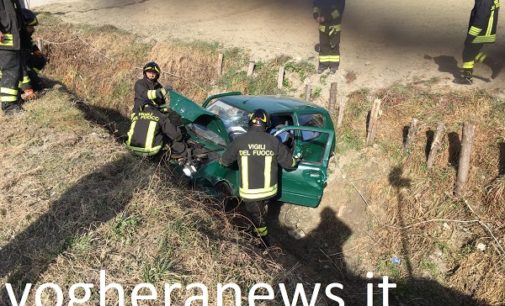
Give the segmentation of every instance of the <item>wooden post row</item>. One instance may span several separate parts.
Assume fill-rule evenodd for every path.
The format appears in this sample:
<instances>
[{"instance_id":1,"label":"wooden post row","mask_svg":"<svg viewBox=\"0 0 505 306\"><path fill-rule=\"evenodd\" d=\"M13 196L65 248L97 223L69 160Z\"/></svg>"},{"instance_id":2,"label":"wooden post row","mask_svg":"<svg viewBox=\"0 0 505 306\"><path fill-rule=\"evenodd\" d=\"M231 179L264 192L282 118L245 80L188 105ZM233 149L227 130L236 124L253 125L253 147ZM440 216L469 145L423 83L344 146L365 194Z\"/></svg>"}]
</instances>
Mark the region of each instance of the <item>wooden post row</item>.
<instances>
[{"instance_id":1,"label":"wooden post row","mask_svg":"<svg viewBox=\"0 0 505 306\"><path fill-rule=\"evenodd\" d=\"M370 112L370 116L368 124L367 134L366 145L369 146L373 144L378 124L378 118L380 110L381 103L381 99L375 99L373 103L372 108Z\"/></svg>"},{"instance_id":2,"label":"wooden post row","mask_svg":"<svg viewBox=\"0 0 505 306\"><path fill-rule=\"evenodd\" d=\"M459 159L457 175L457 179L455 189L455 195L460 198L464 194L465 188L464 190L465 185L468 180L468 176L470 168L470 160L472 149L475 131L475 125L471 123L464 123L463 128L461 149Z\"/></svg>"},{"instance_id":3,"label":"wooden post row","mask_svg":"<svg viewBox=\"0 0 505 306\"><path fill-rule=\"evenodd\" d=\"M434 139L431 145L427 161L427 169L431 169L435 160L435 158L441 146L441 143L443 138L445 127L444 123L440 122L437 126L436 133L435 131Z\"/></svg>"}]
</instances>

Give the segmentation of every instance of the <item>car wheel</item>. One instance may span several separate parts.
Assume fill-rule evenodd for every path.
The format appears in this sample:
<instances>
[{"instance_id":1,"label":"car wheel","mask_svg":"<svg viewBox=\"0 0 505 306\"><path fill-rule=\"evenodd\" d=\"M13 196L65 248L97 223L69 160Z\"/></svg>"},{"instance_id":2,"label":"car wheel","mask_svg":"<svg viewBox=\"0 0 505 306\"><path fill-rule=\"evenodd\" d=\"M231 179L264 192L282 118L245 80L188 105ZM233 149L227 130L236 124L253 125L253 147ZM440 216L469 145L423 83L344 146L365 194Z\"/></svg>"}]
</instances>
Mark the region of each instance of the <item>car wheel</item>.
<instances>
[{"instance_id":1,"label":"car wheel","mask_svg":"<svg viewBox=\"0 0 505 306\"><path fill-rule=\"evenodd\" d=\"M226 211L230 211L238 207L240 201L235 195L234 197L232 189L230 186L227 182L221 181L215 185L215 189L217 193L217 198L222 201L222 208Z\"/></svg>"}]
</instances>

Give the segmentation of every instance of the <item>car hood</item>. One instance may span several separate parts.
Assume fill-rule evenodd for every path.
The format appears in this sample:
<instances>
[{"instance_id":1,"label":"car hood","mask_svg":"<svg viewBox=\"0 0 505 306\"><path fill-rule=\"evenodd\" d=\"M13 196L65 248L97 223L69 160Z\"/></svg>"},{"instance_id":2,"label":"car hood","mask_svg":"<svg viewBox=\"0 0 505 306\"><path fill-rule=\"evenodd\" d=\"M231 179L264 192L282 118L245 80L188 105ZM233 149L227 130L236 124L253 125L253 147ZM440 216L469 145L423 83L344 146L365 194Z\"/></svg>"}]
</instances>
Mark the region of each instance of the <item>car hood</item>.
<instances>
[{"instance_id":1,"label":"car hood","mask_svg":"<svg viewBox=\"0 0 505 306\"><path fill-rule=\"evenodd\" d=\"M215 114L206 110L202 107L186 97L174 91L170 91L170 108L181 116L182 119L185 124L194 123L203 125L217 134L226 142L224 143L229 143L229 137L224 124L220 118Z\"/></svg>"}]
</instances>

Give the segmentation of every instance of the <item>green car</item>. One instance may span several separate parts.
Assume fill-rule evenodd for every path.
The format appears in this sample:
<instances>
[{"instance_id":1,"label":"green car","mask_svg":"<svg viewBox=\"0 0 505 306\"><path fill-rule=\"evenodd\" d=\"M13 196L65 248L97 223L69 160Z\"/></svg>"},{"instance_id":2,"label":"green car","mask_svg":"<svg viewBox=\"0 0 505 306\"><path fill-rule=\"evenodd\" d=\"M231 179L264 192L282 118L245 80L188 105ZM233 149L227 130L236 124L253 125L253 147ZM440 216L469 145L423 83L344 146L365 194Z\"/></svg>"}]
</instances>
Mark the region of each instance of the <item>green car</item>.
<instances>
[{"instance_id":1,"label":"green car","mask_svg":"<svg viewBox=\"0 0 505 306\"><path fill-rule=\"evenodd\" d=\"M280 190L276 200L283 202L311 207L317 207L320 203L327 179L327 171L329 159L333 153L335 144L335 133L331 118L327 110L318 106L297 99L286 97L262 96L249 96L234 92L215 95L210 97L200 106L189 99L175 92L170 93L170 107L182 117L188 135L191 142L197 143L209 153L208 158L196 165L196 171L192 176L194 183L200 186L206 186L230 196L238 197L239 181L239 174L238 167L224 167L219 164L219 158L230 142L240 134L245 133L248 128L248 115L258 108L262 108L268 112L271 118L272 126L268 131L288 147L292 155L300 154L302 158L296 170L284 170L280 172L279 186Z\"/></svg>"}]
</instances>

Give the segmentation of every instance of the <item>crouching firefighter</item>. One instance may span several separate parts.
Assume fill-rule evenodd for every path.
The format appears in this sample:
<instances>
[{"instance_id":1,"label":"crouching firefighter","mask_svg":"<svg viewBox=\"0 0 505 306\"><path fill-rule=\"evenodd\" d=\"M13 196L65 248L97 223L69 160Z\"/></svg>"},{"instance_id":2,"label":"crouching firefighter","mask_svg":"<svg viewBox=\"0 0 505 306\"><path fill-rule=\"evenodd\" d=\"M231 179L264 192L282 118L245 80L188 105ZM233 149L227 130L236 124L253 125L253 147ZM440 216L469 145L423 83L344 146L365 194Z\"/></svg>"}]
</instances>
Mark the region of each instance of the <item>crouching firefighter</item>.
<instances>
[{"instance_id":1,"label":"crouching firefighter","mask_svg":"<svg viewBox=\"0 0 505 306\"><path fill-rule=\"evenodd\" d=\"M148 100L155 104L159 106L162 112L165 112L169 109L165 106L169 97L169 93L173 88L169 85L163 87L158 81L160 76L161 70L159 66L156 62L148 62L143 68L143 78L136 81L134 88L135 92L134 105L133 112L139 111L144 104L145 100Z\"/></svg>"},{"instance_id":2,"label":"crouching firefighter","mask_svg":"<svg viewBox=\"0 0 505 306\"><path fill-rule=\"evenodd\" d=\"M258 109L250 116L248 132L237 137L229 146L223 154L219 162L225 166L230 166L237 160L240 173L240 184L239 193L241 200L245 203L245 207L251 218L254 224L256 233L262 240L265 246L269 247L268 231L264 216L264 208L267 200L276 196L278 192L278 163L282 168L292 169L296 168L297 162L292 156L284 145L275 137L267 133L266 130L270 124L269 116L263 109Z\"/></svg>"},{"instance_id":3,"label":"crouching firefighter","mask_svg":"<svg viewBox=\"0 0 505 306\"><path fill-rule=\"evenodd\" d=\"M131 117L131 124L127 140L125 144L128 149L140 156L161 156L165 152L176 155L183 155L186 150L186 145L183 141L181 130L169 119L169 115L161 112L156 104L149 100L146 100L143 106L139 106L139 110L133 113Z\"/></svg>"}]
</instances>

